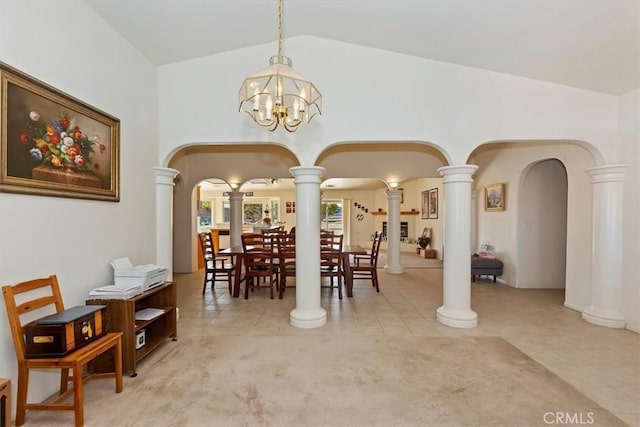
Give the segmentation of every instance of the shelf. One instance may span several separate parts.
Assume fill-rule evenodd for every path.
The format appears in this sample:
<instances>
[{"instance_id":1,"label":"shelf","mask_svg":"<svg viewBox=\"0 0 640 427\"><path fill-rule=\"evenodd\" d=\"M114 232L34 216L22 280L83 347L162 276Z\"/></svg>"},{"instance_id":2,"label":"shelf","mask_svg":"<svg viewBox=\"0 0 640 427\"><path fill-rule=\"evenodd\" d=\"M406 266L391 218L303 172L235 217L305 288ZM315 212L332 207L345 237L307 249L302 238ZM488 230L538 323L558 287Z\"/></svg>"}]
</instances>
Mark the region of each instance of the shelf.
<instances>
[{"instance_id":1,"label":"shelf","mask_svg":"<svg viewBox=\"0 0 640 427\"><path fill-rule=\"evenodd\" d=\"M420 213L417 211L401 211L400 214L403 215L417 215ZM376 211L370 213L373 215L387 215L387 213L386 211L378 212L374 212Z\"/></svg>"},{"instance_id":2,"label":"shelf","mask_svg":"<svg viewBox=\"0 0 640 427\"><path fill-rule=\"evenodd\" d=\"M177 321L176 317L177 293L175 281L166 283L132 298L124 300L109 299L99 300L89 300L85 302L89 305L107 305L106 325L109 332L118 331L123 333L122 346L123 372L128 372L130 376L135 376L137 364L147 355L169 339L177 340ZM113 362L111 354L104 358L96 361L89 369L95 372L111 372L113 368ZM155 308L163 311L156 316L148 320L135 320L136 312L150 308ZM142 348L136 350L136 335L141 329L145 329L146 342Z\"/></svg>"}]
</instances>

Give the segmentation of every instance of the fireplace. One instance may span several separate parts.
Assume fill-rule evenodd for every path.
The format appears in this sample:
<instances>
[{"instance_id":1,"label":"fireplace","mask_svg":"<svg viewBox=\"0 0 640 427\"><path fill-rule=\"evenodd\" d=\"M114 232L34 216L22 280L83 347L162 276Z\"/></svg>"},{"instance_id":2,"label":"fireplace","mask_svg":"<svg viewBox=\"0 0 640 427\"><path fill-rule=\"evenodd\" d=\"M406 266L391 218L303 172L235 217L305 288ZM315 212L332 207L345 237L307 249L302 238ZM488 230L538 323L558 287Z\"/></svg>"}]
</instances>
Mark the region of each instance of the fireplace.
<instances>
[{"instance_id":1,"label":"fireplace","mask_svg":"<svg viewBox=\"0 0 640 427\"><path fill-rule=\"evenodd\" d=\"M404 239L408 238L408 222L404 221L403 220L400 224L400 239ZM383 221L382 233L383 237L387 238L387 221Z\"/></svg>"}]
</instances>

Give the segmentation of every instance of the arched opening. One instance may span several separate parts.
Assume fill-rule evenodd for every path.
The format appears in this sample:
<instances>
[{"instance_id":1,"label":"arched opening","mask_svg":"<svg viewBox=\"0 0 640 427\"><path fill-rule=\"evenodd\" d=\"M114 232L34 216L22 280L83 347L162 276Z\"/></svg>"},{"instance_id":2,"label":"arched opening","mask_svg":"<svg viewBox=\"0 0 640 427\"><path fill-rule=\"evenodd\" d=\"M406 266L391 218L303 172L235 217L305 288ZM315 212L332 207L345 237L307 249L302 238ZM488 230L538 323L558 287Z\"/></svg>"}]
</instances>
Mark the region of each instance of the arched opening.
<instances>
[{"instance_id":1,"label":"arched opening","mask_svg":"<svg viewBox=\"0 0 640 427\"><path fill-rule=\"evenodd\" d=\"M578 310L588 305L590 297L592 226L592 185L589 175L584 171L597 165L601 158L600 153L590 144L579 141L559 141L544 141L491 142L478 146L469 159L469 163L480 166L474 178L474 192L475 196L473 250L477 251L482 243L486 242L494 247L497 255L504 263L503 275L498 281L517 288L565 288L563 305ZM484 192L486 187L497 183L504 184L504 211L491 211L484 208ZM554 263L553 275L545 263ZM557 235L559 229L565 230Z\"/></svg>"},{"instance_id":2,"label":"arched opening","mask_svg":"<svg viewBox=\"0 0 640 427\"><path fill-rule=\"evenodd\" d=\"M567 204L567 174L564 165L558 159L549 159L534 163L522 173L520 181L520 192L518 212L518 237L516 285L519 288L565 288L566 270Z\"/></svg>"}]
</instances>

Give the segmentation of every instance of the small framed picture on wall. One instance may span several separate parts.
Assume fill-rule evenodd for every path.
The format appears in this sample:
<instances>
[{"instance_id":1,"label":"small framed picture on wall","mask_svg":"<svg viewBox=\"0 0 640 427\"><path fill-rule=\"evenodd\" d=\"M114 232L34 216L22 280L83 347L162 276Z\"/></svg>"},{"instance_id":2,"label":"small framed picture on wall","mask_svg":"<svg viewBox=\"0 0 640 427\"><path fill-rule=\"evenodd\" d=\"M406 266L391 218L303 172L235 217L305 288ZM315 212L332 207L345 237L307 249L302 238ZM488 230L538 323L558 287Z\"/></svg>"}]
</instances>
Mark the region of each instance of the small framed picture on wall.
<instances>
[{"instance_id":1,"label":"small framed picture on wall","mask_svg":"<svg viewBox=\"0 0 640 427\"><path fill-rule=\"evenodd\" d=\"M488 185L484 187L484 205L485 211L505 211L505 186L502 182L498 184L494 184Z\"/></svg>"},{"instance_id":2,"label":"small framed picture on wall","mask_svg":"<svg viewBox=\"0 0 640 427\"><path fill-rule=\"evenodd\" d=\"M438 219L438 188L433 188L428 191L428 203L429 219Z\"/></svg>"},{"instance_id":3,"label":"small framed picture on wall","mask_svg":"<svg viewBox=\"0 0 640 427\"><path fill-rule=\"evenodd\" d=\"M429 191L425 191L421 192L421 218L424 219L429 219Z\"/></svg>"}]
</instances>

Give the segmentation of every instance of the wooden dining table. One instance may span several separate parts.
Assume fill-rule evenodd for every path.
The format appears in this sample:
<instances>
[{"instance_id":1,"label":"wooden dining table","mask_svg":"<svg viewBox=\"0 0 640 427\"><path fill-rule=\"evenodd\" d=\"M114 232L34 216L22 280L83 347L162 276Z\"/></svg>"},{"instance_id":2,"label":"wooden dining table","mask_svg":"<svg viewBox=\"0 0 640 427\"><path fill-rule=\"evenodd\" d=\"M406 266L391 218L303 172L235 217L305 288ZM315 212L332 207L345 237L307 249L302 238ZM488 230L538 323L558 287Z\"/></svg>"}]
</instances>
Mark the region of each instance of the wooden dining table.
<instances>
[{"instance_id":1,"label":"wooden dining table","mask_svg":"<svg viewBox=\"0 0 640 427\"><path fill-rule=\"evenodd\" d=\"M345 245L342 252L343 262L343 268L345 275L345 285L347 292L347 297L353 297L353 282L352 278L350 256L353 255L367 255L367 250L359 245Z\"/></svg>"},{"instance_id":2,"label":"wooden dining table","mask_svg":"<svg viewBox=\"0 0 640 427\"><path fill-rule=\"evenodd\" d=\"M242 245L238 246L233 246L219 251L217 255L224 256L231 256L232 260L235 265L235 273L232 297L239 297L240 293L240 285L242 280L241 275L242 265L245 253Z\"/></svg>"},{"instance_id":3,"label":"wooden dining table","mask_svg":"<svg viewBox=\"0 0 640 427\"><path fill-rule=\"evenodd\" d=\"M231 256L235 265L235 273L232 297L239 297L240 293L240 287L242 279L242 265L245 253L242 246L234 246L219 251L219 256ZM348 297L353 297L353 284L351 272L351 268L350 255L362 255L367 254L367 250L359 245L345 245L342 252L343 262L343 267L345 274L345 285Z\"/></svg>"}]
</instances>

